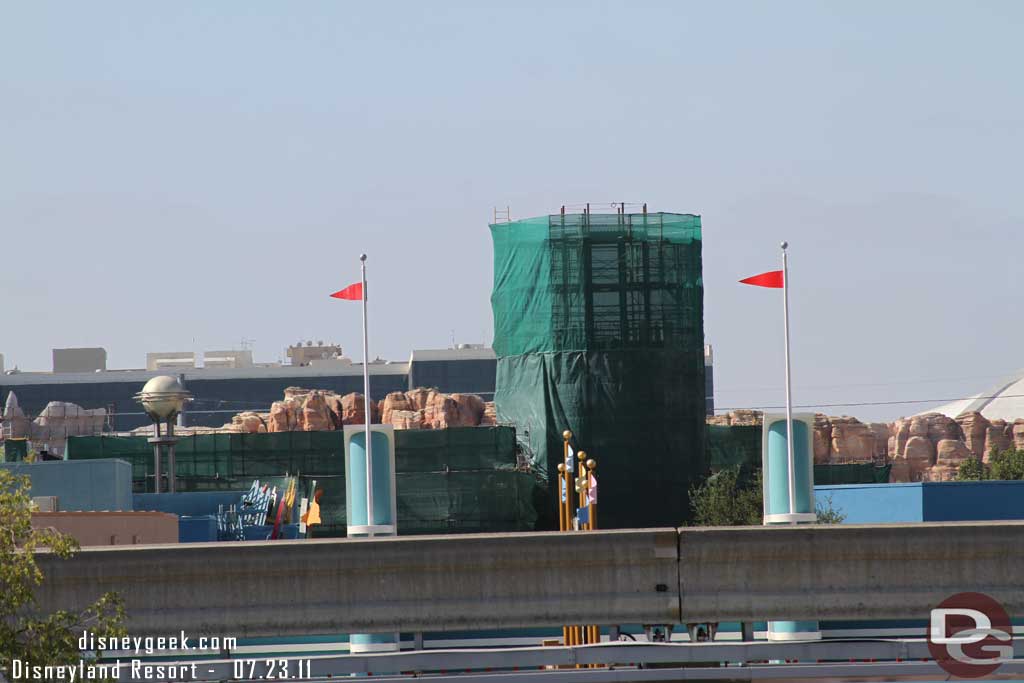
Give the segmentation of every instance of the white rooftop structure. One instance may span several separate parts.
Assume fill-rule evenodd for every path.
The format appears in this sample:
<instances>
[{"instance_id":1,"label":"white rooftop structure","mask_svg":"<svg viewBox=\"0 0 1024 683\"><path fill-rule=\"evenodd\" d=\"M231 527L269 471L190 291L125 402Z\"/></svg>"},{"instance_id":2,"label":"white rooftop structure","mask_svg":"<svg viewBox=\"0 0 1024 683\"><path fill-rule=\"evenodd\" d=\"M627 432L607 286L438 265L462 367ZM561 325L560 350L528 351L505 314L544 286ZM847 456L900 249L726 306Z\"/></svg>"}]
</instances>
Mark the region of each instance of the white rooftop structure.
<instances>
[{"instance_id":1,"label":"white rooftop structure","mask_svg":"<svg viewBox=\"0 0 1024 683\"><path fill-rule=\"evenodd\" d=\"M492 360L497 357L493 349L482 344L460 344L454 347L445 349L417 349L412 351L409 362L422 361L465 360Z\"/></svg>"},{"instance_id":2,"label":"white rooftop structure","mask_svg":"<svg viewBox=\"0 0 1024 683\"><path fill-rule=\"evenodd\" d=\"M938 412L953 418L969 412L979 412L986 418L990 420L1000 419L1011 422L1018 418L1024 418L1024 371L1023 371L993 387L988 391L977 394L967 398L951 402L934 409L924 412Z\"/></svg>"}]
</instances>

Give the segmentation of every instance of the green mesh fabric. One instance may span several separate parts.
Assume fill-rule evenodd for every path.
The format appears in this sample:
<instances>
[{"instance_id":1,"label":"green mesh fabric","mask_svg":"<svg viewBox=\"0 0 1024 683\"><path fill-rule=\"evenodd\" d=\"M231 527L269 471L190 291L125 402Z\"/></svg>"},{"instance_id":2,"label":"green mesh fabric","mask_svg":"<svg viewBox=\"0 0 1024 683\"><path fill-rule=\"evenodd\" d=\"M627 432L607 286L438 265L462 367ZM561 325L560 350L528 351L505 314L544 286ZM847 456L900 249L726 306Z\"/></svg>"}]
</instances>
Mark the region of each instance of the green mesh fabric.
<instances>
[{"instance_id":1,"label":"green mesh fabric","mask_svg":"<svg viewBox=\"0 0 1024 683\"><path fill-rule=\"evenodd\" d=\"M28 440L23 438L18 439L5 439L3 446L3 457L0 461L7 462L22 462L28 457Z\"/></svg>"},{"instance_id":2,"label":"green mesh fabric","mask_svg":"<svg viewBox=\"0 0 1024 683\"><path fill-rule=\"evenodd\" d=\"M870 463L850 463L846 464L826 465L814 465L814 484L819 485L858 484L888 483L891 469L891 465L876 466Z\"/></svg>"},{"instance_id":3,"label":"green mesh fabric","mask_svg":"<svg viewBox=\"0 0 1024 683\"><path fill-rule=\"evenodd\" d=\"M548 216L490 225L494 246L494 286L491 299L495 323L494 350L499 357L538 352L670 347L703 350L701 224L699 215L658 213L654 214L573 214Z\"/></svg>"},{"instance_id":4,"label":"green mesh fabric","mask_svg":"<svg viewBox=\"0 0 1024 683\"><path fill-rule=\"evenodd\" d=\"M534 501L538 484L535 475L517 470L515 429L506 426L454 428L439 430L399 430L395 432L397 502L400 534L427 533L521 531L534 529L537 516ZM286 474L300 474L304 488L311 479L322 490L321 515L323 524L315 529L314 536L344 536L346 524L345 502L346 496L342 431L242 434L212 434L181 437L176 448L178 491L245 490L255 478L263 481ZM68 459L121 458L132 464L134 489L139 493L152 488L153 449L144 437L89 436L68 438Z\"/></svg>"},{"instance_id":5,"label":"green mesh fabric","mask_svg":"<svg viewBox=\"0 0 1024 683\"><path fill-rule=\"evenodd\" d=\"M735 465L749 465L756 468L761 468L762 429L760 425L736 425L732 426L718 425L707 425L706 446L708 452L710 468L716 470Z\"/></svg>"},{"instance_id":6,"label":"green mesh fabric","mask_svg":"<svg viewBox=\"0 0 1024 683\"><path fill-rule=\"evenodd\" d=\"M689 517L688 488L706 473L701 238L700 218L690 214L556 215L492 225L495 276L492 297L498 365L495 401L500 421L516 424L518 437L538 470L548 477L549 504L542 524L553 527L557 492L556 468L562 457L562 432L567 428L575 434L574 444L599 462L601 527L678 525Z\"/></svg>"}]
</instances>

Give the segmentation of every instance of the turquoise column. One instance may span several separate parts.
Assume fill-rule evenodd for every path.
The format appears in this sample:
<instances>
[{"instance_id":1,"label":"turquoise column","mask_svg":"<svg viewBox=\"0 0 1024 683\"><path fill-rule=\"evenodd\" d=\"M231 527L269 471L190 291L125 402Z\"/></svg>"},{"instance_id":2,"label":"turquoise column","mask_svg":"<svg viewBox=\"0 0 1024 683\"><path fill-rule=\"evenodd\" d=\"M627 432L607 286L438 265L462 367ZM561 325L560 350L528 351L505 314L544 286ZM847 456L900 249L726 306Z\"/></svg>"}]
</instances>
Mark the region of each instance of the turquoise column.
<instances>
[{"instance_id":1,"label":"turquoise column","mask_svg":"<svg viewBox=\"0 0 1024 683\"><path fill-rule=\"evenodd\" d=\"M367 496L367 464L365 434L365 427L352 425L344 428L345 446L347 535L352 538L364 537L397 536L397 528L394 441L393 427L389 425L373 425L371 433L372 443L372 482L373 504L372 517L368 515ZM399 633L376 633L372 634L351 634L349 638L350 652L354 654L361 653L395 651L399 649Z\"/></svg>"},{"instance_id":2,"label":"turquoise column","mask_svg":"<svg viewBox=\"0 0 1024 683\"><path fill-rule=\"evenodd\" d=\"M762 446L764 489L764 525L813 523L817 522L813 485L813 414L793 414L793 449L794 471L790 478L786 415L770 414L764 414ZM777 641L821 639L818 621L768 621L768 639ZM790 505L790 485L792 481L793 487L793 509Z\"/></svg>"}]
</instances>

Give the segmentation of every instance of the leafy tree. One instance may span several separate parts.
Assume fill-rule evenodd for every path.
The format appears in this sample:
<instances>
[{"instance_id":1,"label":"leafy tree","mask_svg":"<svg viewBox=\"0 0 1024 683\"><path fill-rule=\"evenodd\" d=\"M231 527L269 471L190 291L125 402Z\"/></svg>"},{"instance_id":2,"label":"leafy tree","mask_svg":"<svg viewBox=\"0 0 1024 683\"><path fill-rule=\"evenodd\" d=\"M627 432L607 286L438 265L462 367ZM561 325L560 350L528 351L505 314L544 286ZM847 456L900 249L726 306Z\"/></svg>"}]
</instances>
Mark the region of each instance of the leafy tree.
<instances>
[{"instance_id":1,"label":"leafy tree","mask_svg":"<svg viewBox=\"0 0 1024 683\"><path fill-rule=\"evenodd\" d=\"M961 462L958 468L956 481L971 481L982 480L987 478L986 468L980 458L972 457Z\"/></svg>"},{"instance_id":2,"label":"leafy tree","mask_svg":"<svg viewBox=\"0 0 1024 683\"><path fill-rule=\"evenodd\" d=\"M761 525L763 521L763 477L760 468L753 475L740 466L734 466L721 470L707 478L701 485L691 489L690 496L695 526L728 526ZM818 524L838 524L845 520L846 515L833 507L832 497L828 496L824 501L815 503Z\"/></svg>"},{"instance_id":3,"label":"leafy tree","mask_svg":"<svg viewBox=\"0 0 1024 683\"><path fill-rule=\"evenodd\" d=\"M100 637L125 636L123 602L116 594L108 593L80 614L62 610L46 615L37 613L33 590L43 581L43 575L36 562L35 553L44 548L61 558L70 558L79 546L74 539L51 529L33 529L31 525L31 500L29 492L29 477L0 469L0 667L9 667L12 660L17 659L40 665L77 664L81 657L77 640L85 629Z\"/></svg>"},{"instance_id":4,"label":"leafy tree","mask_svg":"<svg viewBox=\"0 0 1024 683\"><path fill-rule=\"evenodd\" d=\"M990 456L988 478L996 480L1024 480L1024 449L1011 448L1000 452L993 452Z\"/></svg>"},{"instance_id":5,"label":"leafy tree","mask_svg":"<svg viewBox=\"0 0 1024 683\"><path fill-rule=\"evenodd\" d=\"M692 488L690 494L691 505L694 515L694 526L728 526L761 525L763 509L762 482L760 471L752 476L738 465L723 469L711 475L699 486Z\"/></svg>"}]
</instances>

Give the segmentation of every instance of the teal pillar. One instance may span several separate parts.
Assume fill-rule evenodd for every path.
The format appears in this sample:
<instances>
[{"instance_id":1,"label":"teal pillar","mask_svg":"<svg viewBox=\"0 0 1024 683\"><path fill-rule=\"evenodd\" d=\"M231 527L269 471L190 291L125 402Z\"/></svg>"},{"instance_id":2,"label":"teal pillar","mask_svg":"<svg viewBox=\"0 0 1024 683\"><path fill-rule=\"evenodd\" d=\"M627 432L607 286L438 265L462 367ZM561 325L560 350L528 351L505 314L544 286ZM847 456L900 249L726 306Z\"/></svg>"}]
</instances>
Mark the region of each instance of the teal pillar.
<instances>
[{"instance_id":1,"label":"teal pillar","mask_svg":"<svg viewBox=\"0 0 1024 683\"><path fill-rule=\"evenodd\" d=\"M793 471L791 476L790 470L787 423L785 414L764 414L762 448L764 489L764 525L816 523L816 516L813 483L813 414L794 414L792 418L793 436ZM768 621L768 639L777 641L821 639L818 621Z\"/></svg>"},{"instance_id":2,"label":"teal pillar","mask_svg":"<svg viewBox=\"0 0 1024 683\"><path fill-rule=\"evenodd\" d=\"M397 535L396 485L395 468L394 433L392 425L371 425L371 446L372 462L368 465L372 476L372 514L367 505L368 494L367 483L368 468L364 425L344 427L346 488L347 534L349 538L391 536ZM354 654L362 653L398 651L400 641L398 633L376 633L372 634L351 634L349 638L350 652Z\"/></svg>"}]
</instances>

